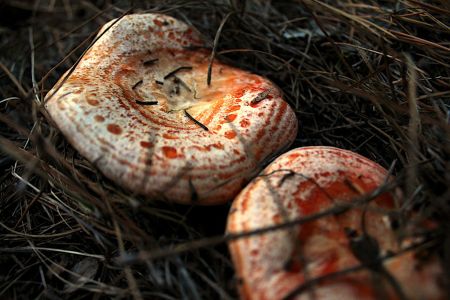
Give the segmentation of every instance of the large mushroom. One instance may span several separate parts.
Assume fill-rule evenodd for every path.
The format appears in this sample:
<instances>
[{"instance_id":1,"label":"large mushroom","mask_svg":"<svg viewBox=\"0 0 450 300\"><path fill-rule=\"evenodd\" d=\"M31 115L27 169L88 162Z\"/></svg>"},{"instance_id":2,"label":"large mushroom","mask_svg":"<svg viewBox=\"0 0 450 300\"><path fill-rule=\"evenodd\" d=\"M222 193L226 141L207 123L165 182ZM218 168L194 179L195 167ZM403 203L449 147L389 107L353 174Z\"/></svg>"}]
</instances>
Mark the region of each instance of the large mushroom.
<instances>
[{"instance_id":1,"label":"large mushroom","mask_svg":"<svg viewBox=\"0 0 450 300\"><path fill-rule=\"evenodd\" d=\"M111 21L102 28L95 43L87 52L76 67L66 73L46 96L46 108L53 120L72 145L108 177L125 188L136 193L182 203L215 204L222 203L234 197L267 160L290 145L296 136L297 122L294 112L282 98L280 90L265 78L213 60L211 84L207 84L207 77L210 53L206 51L197 31L184 23L169 16L157 14L135 14Z\"/></svg>"},{"instance_id":2,"label":"large mushroom","mask_svg":"<svg viewBox=\"0 0 450 300\"><path fill-rule=\"evenodd\" d=\"M290 221L311 218L309 222L286 228L243 237L230 243L230 250L240 284L241 299L443 299L444 295L436 280L442 273L436 260L423 264L415 258L412 251L400 251L408 246L398 241L391 227L388 216L394 206L394 197L389 193L383 193L371 200L368 196L389 180L387 171L375 163L355 153L331 147L306 147L292 150L276 159L236 197L230 212L227 229L230 234L239 234L286 223ZM325 214L315 220L312 215L322 213L335 207L334 213ZM342 210L344 206L350 207L347 211Z\"/></svg>"}]
</instances>

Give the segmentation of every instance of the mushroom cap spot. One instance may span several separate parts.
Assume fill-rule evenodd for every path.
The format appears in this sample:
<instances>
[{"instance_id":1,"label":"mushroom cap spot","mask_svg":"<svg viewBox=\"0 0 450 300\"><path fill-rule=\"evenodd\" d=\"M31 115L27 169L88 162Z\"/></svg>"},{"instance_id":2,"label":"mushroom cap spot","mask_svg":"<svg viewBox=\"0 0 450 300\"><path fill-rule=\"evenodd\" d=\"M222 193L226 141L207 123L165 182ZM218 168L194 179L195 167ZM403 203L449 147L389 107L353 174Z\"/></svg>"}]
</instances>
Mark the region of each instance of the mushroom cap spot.
<instances>
[{"instance_id":1,"label":"mushroom cap spot","mask_svg":"<svg viewBox=\"0 0 450 300\"><path fill-rule=\"evenodd\" d=\"M240 105L235 105L231 106L228 110L228 112L239 111L241 107Z\"/></svg>"},{"instance_id":2,"label":"mushroom cap spot","mask_svg":"<svg viewBox=\"0 0 450 300\"><path fill-rule=\"evenodd\" d=\"M172 159L177 158L177 150L175 148L167 146L161 147L164 154L167 158Z\"/></svg>"},{"instance_id":3,"label":"mushroom cap spot","mask_svg":"<svg viewBox=\"0 0 450 300\"><path fill-rule=\"evenodd\" d=\"M166 133L162 135L164 139L178 139L179 137L175 135L167 134Z\"/></svg>"},{"instance_id":4,"label":"mushroom cap spot","mask_svg":"<svg viewBox=\"0 0 450 300\"><path fill-rule=\"evenodd\" d=\"M143 148L151 148L155 145L153 143L145 141L141 141L140 144Z\"/></svg>"},{"instance_id":5,"label":"mushroom cap spot","mask_svg":"<svg viewBox=\"0 0 450 300\"><path fill-rule=\"evenodd\" d=\"M228 122L232 122L233 121L237 118L237 114L230 114L229 116L228 114L226 118Z\"/></svg>"},{"instance_id":6,"label":"mushroom cap spot","mask_svg":"<svg viewBox=\"0 0 450 300\"><path fill-rule=\"evenodd\" d=\"M385 255L389 251L398 252L401 248L386 216L395 208L392 193L383 193L363 206L355 207L339 214L332 214L281 230L276 230L232 241L228 244L238 277L244 279L239 291L242 299L282 299L309 279L316 278L361 264L351 250L345 228L355 230L359 236L363 235L361 224L364 210L367 234L376 239L381 250L380 255ZM388 173L384 168L364 157L350 151L329 147L305 147L292 150L275 159L264 171L244 188L234 201L228 219L227 230L230 234L250 231L284 223L291 220L299 220L333 208L337 205L349 204L362 198L362 194L372 193L388 179ZM407 252L385 261L384 265L402 287L409 299L441 299L443 293L435 279L442 273L437 260L418 270L414 267L420 263L411 252ZM370 270L365 270L344 275L323 282L314 287L314 292L317 299L377 299ZM391 299L398 299L395 292L390 286L385 289ZM293 299L309 299L310 294L306 292ZM427 286L426 292L422 286Z\"/></svg>"},{"instance_id":7,"label":"mushroom cap spot","mask_svg":"<svg viewBox=\"0 0 450 300\"><path fill-rule=\"evenodd\" d=\"M97 115L93 118L98 122L104 122L105 120L105 118L104 117L100 115Z\"/></svg>"},{"instance_id":8,"label":"mushroom cap spot","mask_svg":"<svg viewBox=\"0 0 450 300\"><path fill-rule=\"evenodd\" d=\"M86 99L87 103L93 106L98 106L99 104L99 100L96 99L91 97L87 97Z\"/></svg>"},{"instance_id":9,"label":"mushroom cap spot","mask_svg":"<svg viewBox=\"0 0 450 300\"><path fill-rule=\"evenodd\" d=\"M242 128L246 128L250 126L250 121L247 119L243 119L242 121L241 119L240 125Z\"/></svg>"},{"instance_id":10,"label":"mushroom cap spot","mask_svg":"<svg viewBox=\"0 0 450 300\"><path fill-rule=\"evenodd\" d=\"M240 192L243 183L248 182L260 169L261 163L289 146L295 138L297 131L297 122L295 114L281 97L281 91L270 81L262 77L214 60L211 86L206 83L210 52L201 48L205 45L197 31L186 24L169 16L158 14L136 14L125 16L118 21L112 20L103 26L94 45L88 50L73 70L65 74L45 98L46 108L54 122L69 141L81 154L96 165L103 174L126 189L150 198L167 200L186 204L191 203L193 185L198 197L196 204L210 205L223 203L230 200ZM270 89L270 97L259 102L258 108L251 108L249 103L259 94ZM252 121L246 128L241 127L241 122L244 118ZM227 115L233 122L226 122ZM186 112L196 120L188 118Z\"/></svg>"},{"instance_id":11,"label":"mushroom cap spot","mask_svg":"<svg viewBox=\"0 0 450 300\"><path fill-rule=\"evenodd\" d=\"M226 134L224 134L226 138L231 139L235 138L237 134L236 133L235 131L231 130L226 132L224 133Z\"/></svg>"},{"instance_id":12,"label":"mushroom cap spot","mask_svg":"<svg viewBox=\"0 0 450 300\"><path fill-rule=\"evenodd\" d=\"M107 130L111 133L117 135L121 134L122 132L122 130L120 126L116 124L108 124L107 126Z\"/></svg>"}]
</instances>

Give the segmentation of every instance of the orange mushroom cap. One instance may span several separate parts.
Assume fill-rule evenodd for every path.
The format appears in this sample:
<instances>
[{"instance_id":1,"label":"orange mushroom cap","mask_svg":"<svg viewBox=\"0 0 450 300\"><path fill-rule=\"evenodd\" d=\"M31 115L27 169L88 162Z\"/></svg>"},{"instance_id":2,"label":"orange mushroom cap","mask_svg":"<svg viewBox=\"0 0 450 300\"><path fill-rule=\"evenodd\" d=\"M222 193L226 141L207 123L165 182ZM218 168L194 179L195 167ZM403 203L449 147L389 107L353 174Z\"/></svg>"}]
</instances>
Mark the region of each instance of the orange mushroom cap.
<instances>
[{"instance_id":1,"label":"orange mushroom cap","mask_svg":"<svg viewBox=\"0 0 450 300\"><path fill-rule=\"evenodd\" d=\"M66 137L79 152L92 162L108 177L120 185L136 193L182 203L215 204L222 203L234 197L248 180L257 173L262 162L291 144L297 133L297 122L294 112L282 98L280 90L265 78L216 61L213 65L211 85L206 83L209 60L209 52L200 49L203 43L195 30L184 23L171 17L158 14L135 14L111 21L103 27L96 42L87 52L65 81L60 80L48 94L46 100L46 107L51 117Z\"/></svg>"},{"instance_id":2,"label":"orange mushroom cap","mask_svg":"<svg viewBox=\"0 0 450 300\"><path fill-rule=\"evenodd\" d=\"M240 290L242 299L283 299L290 295L294 299L311 299L311 290L318 299L378 299L383 290L387 299L401 299L385 278L381 280L381 286L376 286L368 268L327 279L297 295L293 291L310 280L361 265L362 261L356 257L368 257L371 251L380 250L375 259L386 255L391 250L394 254L401 249L386 214L394 208L393 195L385 193L359 208L355 207L341 214L331 214L297 226L234 240L229 245L237 275L243 281ZM227 229L229 233L246 232L314 215L340 204L350 203L354 200L374 191L388 179L388 172L377 164L353 152L330 147L306 147L293 150L280 156L244 189L234 201L228 220ZM438 286L436 279L442 271L436 261L417 268L419 264L411 251L383 260L383 266L398 282L409 299L443 299L444 295ZM357 247L348 236L349 229L357 237L370 237L373 247L359 246L363 253L356 252ZM362 221L364 209L365 227L363 231Z\"/></svg>"}]
</instances>

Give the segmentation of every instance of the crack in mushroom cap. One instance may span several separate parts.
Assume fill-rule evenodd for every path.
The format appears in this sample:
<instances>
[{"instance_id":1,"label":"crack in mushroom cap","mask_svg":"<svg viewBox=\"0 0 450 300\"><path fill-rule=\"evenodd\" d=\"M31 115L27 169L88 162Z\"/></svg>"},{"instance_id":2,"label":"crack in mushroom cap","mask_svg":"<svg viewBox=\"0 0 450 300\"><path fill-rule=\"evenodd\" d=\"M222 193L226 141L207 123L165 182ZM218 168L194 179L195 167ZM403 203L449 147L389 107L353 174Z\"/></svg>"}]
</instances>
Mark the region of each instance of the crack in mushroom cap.
<instances>
[{"instance_id":1,"label":"crack in mushroom cap","mask_svg":"<svg viewBox=\"0 0 450 300\"><path fill-rule=\"evenodd\" d=\"M136 193L181 203L218 204L229 200L237 194L248 180L258 173L263 162L290 145L296 136L297 122L294 112L282 98L280 90L265 78L230 66L214 60L211 85L207 87L206 80L210 53L200 48L204 45L197 31L180 21L166 15L154 14L127 15L117 22L111 21L101 29L98 40L86 53L82 59L64 82L64 75L46 96L46 108L54 122L75 148L102 171L108 177L125 188Z\"/></svg>"},{"instance_id":2,"label":"crack in mushroom cap","mask_svg":"<svg viewBox=\"0 0 450 300\"><path fill-rule=\"evenodd\" d=\"M233 203L228 220L227 231L231 233L245 232L309 216L328 209L339 203L349 203L363 193L369 193L384 183L388 175L387 171L377 164L353 152L330 147L305 147L291 150L276 159L237 196ZM230 242L229 247L238 278L243 279L240 288L241 299L282 299L300 285L311 279L362 264L353 254L349 246L349 240L344 229L349 228L362 235L361 221L363 208L359 207L338 215L330 215L298 226L243 238ZM443 299L443 294L435 280L443 274L436 259L422 266L411 251L384 261L384 265L400 284L409 299ZM369 270L365 269L326 281L313 288L316 299L378 299ZM396 252L401 248L390 225L387 213L393 209L393 196L386 192L378 197L367 206L365 221L367 233L376 239L384 256L390 250ZM399 299L388 283L382 283L388 294L388 299ZM305 291L294 299L311 299L311 292Z\"/></svg>"}]
</instances>

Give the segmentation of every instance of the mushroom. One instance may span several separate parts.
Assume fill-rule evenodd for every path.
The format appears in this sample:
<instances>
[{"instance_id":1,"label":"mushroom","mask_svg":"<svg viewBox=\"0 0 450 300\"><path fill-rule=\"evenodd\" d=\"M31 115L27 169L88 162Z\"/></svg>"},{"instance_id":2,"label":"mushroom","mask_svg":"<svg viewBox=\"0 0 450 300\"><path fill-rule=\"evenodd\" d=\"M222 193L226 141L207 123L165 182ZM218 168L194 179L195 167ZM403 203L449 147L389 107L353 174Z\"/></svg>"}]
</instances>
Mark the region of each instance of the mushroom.
<instances>
[{"instance_id":1,"label":"mushroom","mask_svg":"<svg viewBox=\"0 0 450 300\"><path fill-rule=\"evenodd\" d=\"M372 200L364 197L373 192L389 179L387 171L377 164L353 152L330 147L306 147L292 150L279 157L271 164L242 191L234 201L228 219L227 230L229 234L241 234L245 236L231 241L229 247L240 284L241 299L312 299L353 299L440 299L444 296L435 279L442 273L436 261L421 266L411 251L396 255L405 245L400 245L391 227L387 213L392 212L394 205L394 196L389 193L382 193ZM310 217L312 219L298 225L251 235L245 233ZM327 210L335 211L319 218L311 217ZM356 198L360 200L360 205L349 206ZM355 272L346 271L356 266ZM342 211L346 204L350 209ZM367 200L363 206L360 199ZM379 259L386 256L390 258Z\"/></svg>"},{"instance_id":2,"label":"mushroom","mask_svg":"<svg viewBox=\"0 0 450 300\"><path fill-rule=\"evenodd\" d=\"M233 198L250 179L259 172L261 165L293 142L297 131L297 121L294 112L282 98L280 90L270 81L262 77L217 61L213 63L211 84L207 85L207 77L210 53L206 51L197 31L184 23L169 16L158 14L135 14L111 21L102 28L94 45L89 49L76 66L67 72L46 96L46 108L53 121L73 146L102 172L119 185L135 193L181 203L218 204Z\"/></svg>"}]
</instances>

